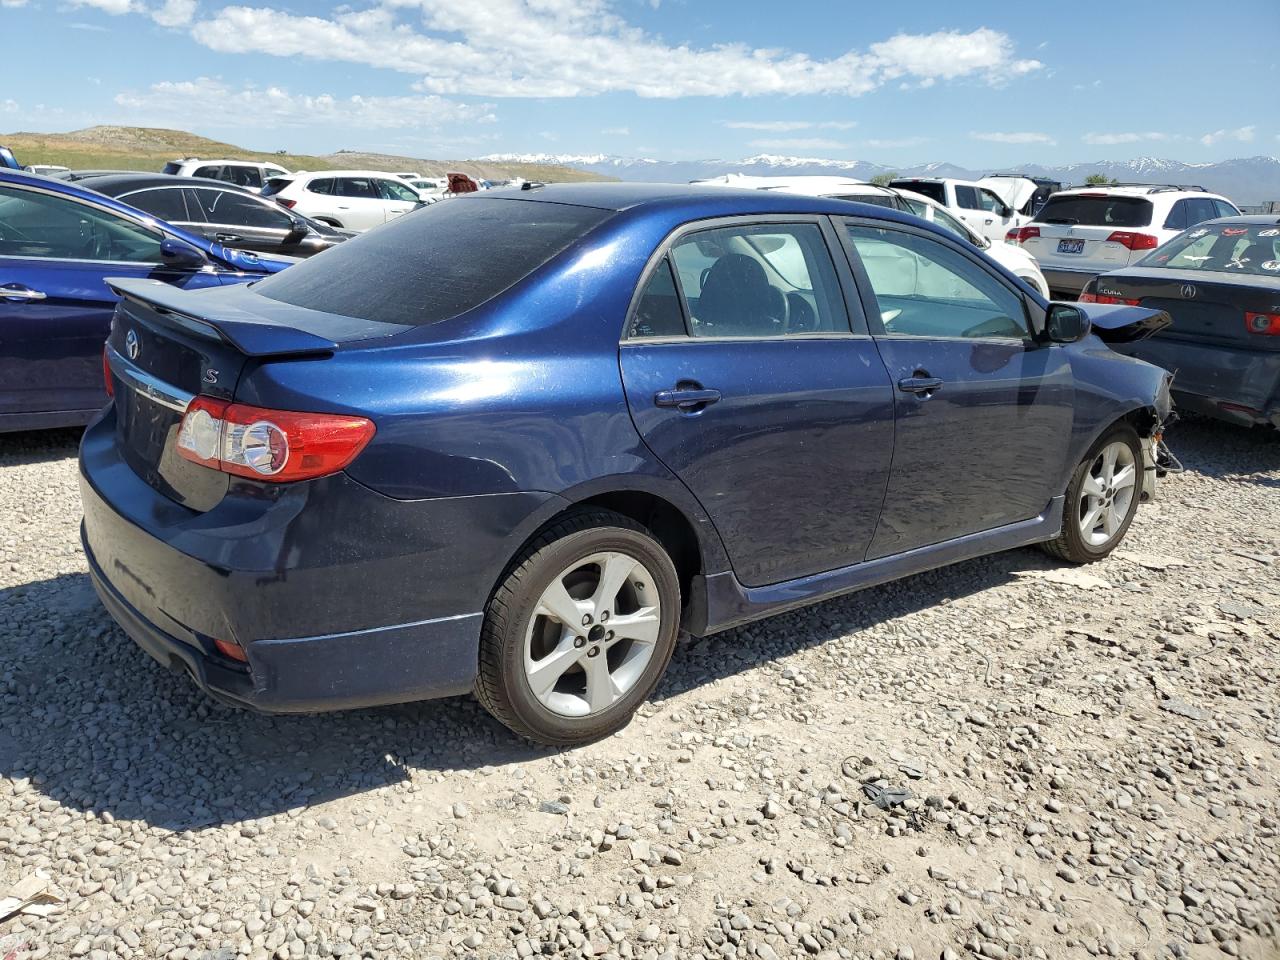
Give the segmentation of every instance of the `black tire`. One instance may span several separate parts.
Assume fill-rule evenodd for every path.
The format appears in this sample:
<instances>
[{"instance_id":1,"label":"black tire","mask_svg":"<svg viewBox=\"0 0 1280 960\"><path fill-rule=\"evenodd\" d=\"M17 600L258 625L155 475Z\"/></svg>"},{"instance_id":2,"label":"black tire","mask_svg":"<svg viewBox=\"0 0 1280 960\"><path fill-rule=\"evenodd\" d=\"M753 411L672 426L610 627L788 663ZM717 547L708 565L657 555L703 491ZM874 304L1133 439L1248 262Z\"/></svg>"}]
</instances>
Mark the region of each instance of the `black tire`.
<instances>
[{"instance_id":1,"label":"black tire","mask_svg":"<svg viewBox=\"0 0 1280 960\"><path fill-rule=\"evenodd\" d=\"M678 574L667 552L648 530L628 517L604 509L574 510L553 522L528 543L511 563L487 605L481 636L475 694L483 706L499 721L521 737L546 745L561 747L583 745L605 737L627 725L637 708L650 696L664 672L675 646L680 617L681 597ZM542 594L558 574L575 561L603 551L622 552L643 562L654 582L661 605L659 635L649 662L630 690L604 711L581 717L566 717L551 710L538 700L529 686L524 664L526 633Z\"/></svg>"},{"instance_id":2,"label":"black tire","mask_svg":"<svg viewBox=\"0 0 1280 960\"><path fill-rule=\"evenodd\" d=\"M1106 558L1123 540L1140 503L1144 461L1140 437L1128 423L1118 423L1105 432L1094 444L1076 469L1068 486L1064 502L1061 532L1057 538L1040 544L1043 550L1055 558L1077 564L1091 563ZM1117 441L1125 443L1131 450L1137 474L1133 496L1121 523L1106 543L1097 546L1086 541L1080 528L1081 490L1091 466L1104 449Z\"/></svg>"}]
</instances>

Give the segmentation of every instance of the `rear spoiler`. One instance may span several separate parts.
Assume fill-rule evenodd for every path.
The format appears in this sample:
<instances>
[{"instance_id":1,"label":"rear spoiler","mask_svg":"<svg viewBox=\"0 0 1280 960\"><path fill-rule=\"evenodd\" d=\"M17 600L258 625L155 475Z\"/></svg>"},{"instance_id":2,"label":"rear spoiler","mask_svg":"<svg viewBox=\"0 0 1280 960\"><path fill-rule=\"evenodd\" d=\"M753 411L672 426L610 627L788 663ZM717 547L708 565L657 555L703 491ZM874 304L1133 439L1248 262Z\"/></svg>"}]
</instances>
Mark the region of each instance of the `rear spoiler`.
<instances>
[{"instance_id":1,"label":"rear spoiler","mask_svg":"<svg viewBox=\"0 0 1280 960\"><path fill-rule=\"evenodd\" d=\"M247 356L255 358L328 354L337 350L337 342L240 309L225 297L209 299L202 294L213 292L214 287L204 291L186 291L159 280L131 278L107 278L104 283L125 300L135 302L175 321L185 329L206 337L223 340Z\"/></svg>"},{"instance_id":2,"label":"rear spoiler","mask_svg":"<svg viewBox=\"0 0 1280 960\"><path fill-rule=\"evenodd\" d=\"M1170 326L1173 320L1167 312L1148 308L1118 304L1071 303L1087 315L1090 321L1092 332L1106 343L1129 343L1142 340Z\"/></svg>"}]
</instances>

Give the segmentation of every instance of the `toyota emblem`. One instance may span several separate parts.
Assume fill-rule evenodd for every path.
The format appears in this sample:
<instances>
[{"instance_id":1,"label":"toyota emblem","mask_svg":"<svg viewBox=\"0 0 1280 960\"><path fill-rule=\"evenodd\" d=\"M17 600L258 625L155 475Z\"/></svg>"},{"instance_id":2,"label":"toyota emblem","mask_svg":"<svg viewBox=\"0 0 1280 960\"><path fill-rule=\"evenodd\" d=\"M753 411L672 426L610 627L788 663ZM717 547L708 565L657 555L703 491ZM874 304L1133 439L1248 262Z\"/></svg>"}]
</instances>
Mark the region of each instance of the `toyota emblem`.
<instances>
[{"instance_id":1,"label":"toyota emblem","mask_svg":"<svg viewBox=\"0 0 1280 960\"><path fill-rule=\"evenodd\" d=\"M140 352L140 345L138 336L134 330L129 330L126 336L125 343L126 352L129 359L136 360Z\"/></svg>"},{"instance_id":2,"label":"toyota emblem","mask_svg":"<svg viewBox=\"0 0 1280 960\"><path fill-rule=\"evenodd\" d=\"M1192 284L1187 284L1181 285L1181 296L1185 299L1192 299L1196 297L1197 293L1196 287Z\"/></svg>"}]
</instances>

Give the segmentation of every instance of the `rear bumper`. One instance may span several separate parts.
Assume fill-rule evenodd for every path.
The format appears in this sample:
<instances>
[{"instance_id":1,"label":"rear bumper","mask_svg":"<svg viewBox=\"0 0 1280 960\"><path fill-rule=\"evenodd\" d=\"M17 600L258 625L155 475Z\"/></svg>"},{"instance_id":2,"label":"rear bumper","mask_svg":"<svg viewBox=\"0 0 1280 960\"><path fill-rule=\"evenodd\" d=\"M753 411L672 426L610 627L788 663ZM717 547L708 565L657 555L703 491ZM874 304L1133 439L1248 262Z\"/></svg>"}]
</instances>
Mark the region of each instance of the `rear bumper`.
<instances>
[{"instance_id":1,"label":"rear bumper","mask_svg":"<svg viewBox=\"0 0 1280 960\"><path fill-rule=\"evenodd\" d=\"M233 488L219 505L203 514L189 510L155 492L122 461L115 443L114 415L110 409L86 431L81 448L82 541L95 587L110 614L141 647L163 664L189 673L199 686L220 699L267 712L306 712L361 707L461 694L470 691L476 671L482 607L520 532L520 519L546 498L527 494L406 502L387 498L342 475L270 491ZM248 666L220 655L213 642L234 640L247 652Z\"/></svg>"},{"instance_id":2,"label":"rear bumper","mask_svg":"<svg viewBox=\"0 0 1280 960\"><path fill-rule=\"evenodd\" d=\"M1041 271L1049 285L1051 291L1061 291L1077 295L1082 292L1089 281L1100 275L1101 271L1093 270L1080 270L1067 268L1046 266L1041 262L1040 267Z\"/></svg>"},{"instance_id":3,"label":"rear bumper","mask_svg":"<svg viewBox=\"0 0 1280 960\"><path fill-rule=\"evenodd\" d=\"M1174 372L1173 391L1175 402L1181 409L1203 414L1244 426L1265 425L1280 428L1280 352L1266 352L1191 341L1158 335L1131 345L1125 352Z\"/></svg>"}]
</instances>

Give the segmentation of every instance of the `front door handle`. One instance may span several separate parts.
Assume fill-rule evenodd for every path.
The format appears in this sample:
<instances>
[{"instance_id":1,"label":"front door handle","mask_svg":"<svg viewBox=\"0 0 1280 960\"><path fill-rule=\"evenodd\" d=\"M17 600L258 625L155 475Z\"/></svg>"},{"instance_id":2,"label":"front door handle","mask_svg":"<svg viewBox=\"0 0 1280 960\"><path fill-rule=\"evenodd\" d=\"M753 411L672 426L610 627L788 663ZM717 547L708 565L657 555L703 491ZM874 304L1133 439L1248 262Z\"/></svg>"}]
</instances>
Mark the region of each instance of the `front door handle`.
<instances>
[{"instance_id":1,"label":"front door handle","mask_svg":"<svg viewBox=\"0 0 1280 960\"><path fill-rule=\"evenodd\" d=\"M899 390L927 398L934 392L942 387L944 381L940 378L924 375L917 371L917 375L899 380L898 385Z\"/></svg>"},{"instance_id":2,"label":"front door handle","mask_svg":"<svg viewBox=\"0 0 1280 960\"><path fill-rule=\"evenodd\" d=\"M242 242L244 238L240 235L229 233L215 233L215 239L222 243L235 242Z\"/></svg>"},{"instance_id":3,"label":"front door handle","mask_svg":"<svg viewBox=\"0 0 1280 960\"><path fill-rule=\"evenodd\" d=\"M673 389L658 391L654 396L655 406L676 408L684 412L697 412L721 399L720 391L713 389L705 389L698 385L682 383Z\"/></svg>"},{"instance_id":4,"label":"front door handle","mask_svg":"<svg viewBox=\"0 0 1280 960\"><path fill-rule=\"evenodd\" d=\"M30 301L47 299L46 293L18 284L7 284L0 287L0 298L11 300L25 300Z\"/></svg>"}]
</instances>

